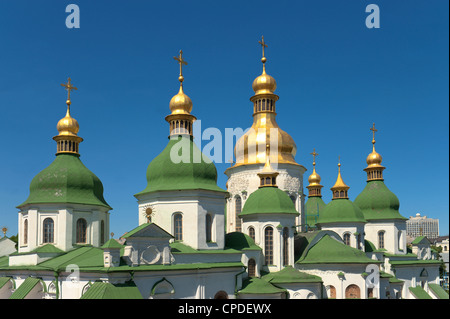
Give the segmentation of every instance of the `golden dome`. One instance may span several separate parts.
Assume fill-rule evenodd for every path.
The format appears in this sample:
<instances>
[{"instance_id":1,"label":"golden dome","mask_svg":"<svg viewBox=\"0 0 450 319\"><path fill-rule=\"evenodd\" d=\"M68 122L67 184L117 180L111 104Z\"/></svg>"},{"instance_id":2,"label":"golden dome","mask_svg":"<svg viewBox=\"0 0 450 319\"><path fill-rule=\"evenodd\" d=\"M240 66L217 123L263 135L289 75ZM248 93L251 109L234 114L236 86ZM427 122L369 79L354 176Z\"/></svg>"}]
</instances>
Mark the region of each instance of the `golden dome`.
<instances>
[{"instance_id":1,"label":"golden dome","mask_svg":"<svg viewBox=\"0 0 450 319\"><path fill-rule=\"evenodd\" d=\"M308 177L309 186L315 186L320 185L321 179L320 175L317 173L316 172L314 167L312 174Z\"/></svg>"},{"instance_id":2,"label":"golden dome","mask_svg":"<svg viewBox=\"0 0 450 319\"><path fill-rule=\"evenodd\" d=\"M368 167L377 167L381 166L382 158L382 156L378 153L375 151L375 147L373 145L373 151L367 157L366 161L368 165Z\"/></svg>"},{"instance_id":3,"label":"golden dome","mask_svg":"<svg viewBox=\"0 0 450 319\"><path fill-rule=\"evenodd\" d=\"M262 74L256 78L253 82L252 87L256 95L261 94L273 94L276 89L277 85L275 79L271 76L265 73L265 67Z\"/></svg>"},{"instance_id":4,"label":"golden dome","mask_svg":"<svg viewBox=\"0 0 450 319\"><path fill-rule=\"evenodd\" d=\"M189 114L192 110L193 104L190 98L183 92L183 87L181 83L179 93L174 96L171 98L169 106L172 113L173 114Z\"/></svg>"},{"instance_id":5,"label":"golden dome","mask_svg":"<svg viewBox=\"0 0 450 319\"><path fill-rule=\"evenodd\" d=\"M70 103L68 103L68 108L65 117L58 121L57 125L57 129L59 133L59 135L69 135L76 136L79 130L79 125L76 119L72 118L70 114Z\"/></svg>"}]
</instances>

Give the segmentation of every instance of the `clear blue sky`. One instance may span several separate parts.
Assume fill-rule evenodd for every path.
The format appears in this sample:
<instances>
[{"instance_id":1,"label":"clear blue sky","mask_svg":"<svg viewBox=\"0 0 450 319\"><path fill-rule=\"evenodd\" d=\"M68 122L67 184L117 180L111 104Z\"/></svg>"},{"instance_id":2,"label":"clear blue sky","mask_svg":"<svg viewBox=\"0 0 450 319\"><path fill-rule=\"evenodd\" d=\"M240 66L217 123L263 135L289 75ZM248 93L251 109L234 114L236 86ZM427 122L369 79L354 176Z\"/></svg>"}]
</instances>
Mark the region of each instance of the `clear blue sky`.
<instances>
[{"instance_id":1,"label":"clear blue sky","mask_svg":"<svg viewBox=\"0 0 450 319\"><path fill-rule=\"evenodd\" d=\"M318 151L317 170L322 177L324 200L329 203L337 172L337 161L340 154L344 181L350 186L349 195L352 201L366 185L365 158L371 151L371 126L374 121L378 128L376 149L383 157L385 184L399 197L401 214L406 217L420 213L440 220L441 235L448 234L449 200L449 83L448 0L401 1L260 1L132 1L42 0L38 1L2 0L0 4L0 172L0 226L9 226L8 236L17 233L17 206L27 198L31 179L53 161L57 146L51 138L57 134L56 124L65 114L66 91L60 86L70 76L78 90L72 96L72 114L80 124L79 135L85 139L80 146L81 161L103 181L105 199L114 209L111 213L111 230L118 236L138 225L137 201L132 195L146 188L146 167L165 147L169 130L164 118L169 112L169 101L178 91L178 66L173 58L181 48L189 64L185 69L185 91L193 101L193 114L202 121L202 128L247 128L252 124L251 83L261 72L261 48L258 42L263 34L267 43L267 70L278 82L277 122L294 138L298 148L296 160L307 168L305 184L312 169L312 149ZM66 29L66 6L71 3L79 5L81 12L80 29ZM366 5L374 3L380 7L381 29L366 29ZM230 164L217 164L219 186L225 188L226 176L222 173Z\"/></svg>"}]
</instances>

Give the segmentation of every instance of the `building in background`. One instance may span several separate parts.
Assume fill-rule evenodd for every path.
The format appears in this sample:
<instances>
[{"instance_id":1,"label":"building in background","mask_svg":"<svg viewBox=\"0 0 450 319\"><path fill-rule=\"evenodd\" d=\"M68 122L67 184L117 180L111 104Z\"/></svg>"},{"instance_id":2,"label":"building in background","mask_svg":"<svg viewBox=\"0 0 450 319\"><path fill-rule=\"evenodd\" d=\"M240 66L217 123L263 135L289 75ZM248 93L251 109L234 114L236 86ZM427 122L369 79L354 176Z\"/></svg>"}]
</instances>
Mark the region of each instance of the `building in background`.
<instances>
[{"instance_id":1,"label":"building in background","mask_svg":"<svg viewBox=\"0 0 450 319\"><path fill-rule=\"evenodd\" d=\"M439 219L428 218L427 216L421 216L420 213L417 213L416 216L410 216L409 220L406 222L407 228L407 236L413 238L413 239L420 236L425 236L431 240L436 239L439 235Z\"/></svg>"}]
</instances>

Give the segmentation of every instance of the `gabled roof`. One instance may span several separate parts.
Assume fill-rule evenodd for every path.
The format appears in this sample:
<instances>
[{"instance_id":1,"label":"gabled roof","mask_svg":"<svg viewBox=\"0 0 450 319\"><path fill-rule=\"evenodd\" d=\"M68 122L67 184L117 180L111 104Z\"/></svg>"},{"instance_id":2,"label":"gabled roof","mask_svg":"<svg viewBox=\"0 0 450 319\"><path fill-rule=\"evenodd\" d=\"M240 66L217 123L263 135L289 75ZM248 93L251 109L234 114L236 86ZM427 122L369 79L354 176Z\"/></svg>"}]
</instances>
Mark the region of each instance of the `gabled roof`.
<instances>
[{"instance_id":1,"label":"gabled roof","mask_svg":"<svg viewBox=\"0 0 450 319\"><path fill-rule=\"evenodd\" d=\"M120 244L114 239L112 238L106 242L103 246L100 247L103 249L109 249L113 248L120 249L124 247L125 246Z\"/></svg>"},{"instance_id":2,"label":"gabled roof","mask_svg":"<svg viewBox=\"0 0 450 319\"><path fill-rule=\"evenodd\" d=\"M126 239L132 237L153 237L162 238L160 237L174 238L172 235L156 224L154 223L144 223L123 235L124 236L121 237Z\"/></svg>"},{"instance_id":3,"label":"gabled roof","mask_svg":"<svg viewBox=\"0 0 450 319\"><path fill-rule=\"evenodd\" d=\"M9 298L10 299L24 299L39 282L40 284L41 279L39 278L29 277L25 279L25 280L14 292Z\"/></svg>"},{"instance_id":4,"label":"gabled roof","mask_svg":"<svg viewBox=\"0 0 450 319\"><path fill-rule=\"evenodd\" d=\"M287 289L284 289L276 287L267 281L259 278L254 277L250 277L246 279L245 279L242 284L242 289L237 292L240 294L268 294L285 293Z\"/></svg>"},{"instance_id":5,"label":"gabled roof","mask_svg":"<svg viewBox=\"0 0 450 319\"><path fill-rule=\"evenodd\" d=\"M431 243L431 241L425 236L420 236L416 238L411 242L412 245L416 245L421 244L430 245Z\"/></svg>"},{"instance_id":6,"label":"gabled roof","mask_svg":"<svg viewBox=\"0 0 450 319\"><path fill-rule=\"evenodd\" d=\"M409 287L409 290L413 295L416 299L432 299L432 298L422 287L418 286L416 287Z\"/></svg>"},{"instance_id":7,"label":"gabled roof","mask_svg":"<svg viewBox=\"0 0 450 319\"><path fill-rule=\"evenodd\" d=\"M273 284L297 283L306 283L315 282L319 283L323 281L320 277L302 272L296 269L291 266L286 266L281 270L277 272L270 272L261 278Z\"/></svg>"},{"instance_id":8,"label":"gabled roof","mask_svg":"<svg viewBox=\"0 0 450 319\"><path fill-rule=\"evenodd\" d=\"M122 284L114 284L102 282L95 282L81 297L80 299L143 299L143 298L139 290L134 283L135 282L130 282Z\"/></svg>"},{"instance_id":9,"label":"gabled roof","mask_svg":"<svg viewBox=\"0 0 450 319\"><path fill-rule=\"evenodd\" d=\"M449 299L449 295L440 285L432 283L429 283L428 285L431 291L440 299Z\"/></svg>"},{"instance_id":10,"label":"gabled roof","mask_svg":"<svg viewBox=\"0 0 450 319\"><path fill-rule=\"evenodd\" d=\"M355 248L346 245L341 241L336 240L338 239L331 237L327 232L321 232L314 237L304 251L300 258L296 263L300 264L361 264L380 263L380 261L369 259L364 252Z\"/></svg>"}]
</instances>

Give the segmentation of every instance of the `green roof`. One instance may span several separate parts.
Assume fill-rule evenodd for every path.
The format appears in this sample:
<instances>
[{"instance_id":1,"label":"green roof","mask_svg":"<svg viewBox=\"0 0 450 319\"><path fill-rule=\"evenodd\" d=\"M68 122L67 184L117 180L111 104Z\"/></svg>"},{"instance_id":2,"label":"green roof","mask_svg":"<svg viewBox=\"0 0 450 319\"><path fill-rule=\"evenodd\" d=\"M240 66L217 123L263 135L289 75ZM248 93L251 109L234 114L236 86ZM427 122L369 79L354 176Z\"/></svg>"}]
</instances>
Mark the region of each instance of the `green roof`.
<instances>
[{"instance_id":1,"label":"green roof","mask_svg":"<svg viewBox=\"0 0 450 319\"><path fill-rule=\"evenodd\" d=\"M432 298L422 287L418 286L416 287L409 287L409 291L417 298L415 299L432 299Z\"/></svg>"},{"instance_id":2,"label":"green roof","mask_svg":"<svg viewBox=\"0 0 450 319\"><path fill-rule=\"evenodd\" d=\"M120 249L124 247L125 246L120 244L114 239L112 238L106 242L103 246L101 246L102 249L115 248Z\"/></svg>"},{"instance_id":3,"label":"green roof","mask_svg":"<svg viewBox=\"0 0 450 319\"><path fill-rule=\"evenodd\" d=\"M449 295L440 285L432 283L429 283L428 285L430 289L431 290L432 290L435 295L440 299L449 299Z\"/></svg>"},{"instance_id":4,"label":"green roof","mask_svg":"<svg viewBox=\"0 0 450 319\"><path fill-rule=\"evenodd\" d=\"M273 284L297 283L305 283L314 282L318 283L323 282L321 278L317 276L308 274L300 271L296 269L291 266L286 266L281 270L277 272L271 272L266 274L261 278Z\"/></svg>"},{"instance_id":5,"label":"green roof","mask_svg":"<svg viewBox=\"0 0 450 319\"><path fill-rule=\"evenodd\" d=\"M238 254L241 252L240 251L232 248L226 247L223 249L206 249L198 250L181 242L176 241L171 243L170 244L171 249L171 253L175 254L179 253L180 254L225 254L229 253L234 254Z\"/></svg>"},{"instance_id":6,"label":"green roof","mask_svg":"<svg viewBox=\"0 0 450 319\"><path fill-rule=\"evenodd\" d=\"M425 260L417 259L413 259L411 260L389 260L389 263L393 265L421 265L426 264L424 265L431 264L440 264L443 262L439 260Z\"/></svg>"},{"instance_id":7,"label":"green roof","mask_svg":"<svg viewBox=\"0 0 450 319\"><path fill-rule=\"evenodd\" d=\"M103 186L99 178L88 169L84 165L76 154L66 154L58 154L52 164L36 175L31 182L30 187L30 193L28 198L25 202L18 206L19 208L28 204L63 203L82 204L102 206L111 209L103 197Z\"/></svg>"},{"instance_id":8,"label":"green roof","mask_svg":"<svg viewBox=\"0 0 450 319\"><path fill-rule=\"evenodd\" d=\"M314 226L317 222L318 218L323 210L325 209L326 205L322 198L317 196L312 196L314 197L309 197L306 203L305 202L306 216L306 223L310 226Z\"/></svg>"},{"instance_id":9,"label":"green roof","mask_svg":"<svg viewBox=\"0 0 450 319\"><path fill-rule=\"evenodd\" d=\"M368 181L364 189L356 198L354 202L362 211L366 220L389 219L397 219L406 220L407 218L403 217L399 212L400 203L396 195L387 188L383 181L376 180L374 181Z\"/></svg>"},{"instance_id":10,"label":"green roof","mask_svg":"<svg viewBox=\"0 0 450 319\"><path fill-rule=\"evenodd\" d=\"M266 294L285 293L286 289L279 288L271 284L267 281L259 278L254 277L250 277L246 279L245 279L242 284L242 289L237 292L240 294Z\"/></svg>"},{"instance_id":11,"label":"green roof","mask_svg":"<svg viewBox=\"0 0 450 319\"><path fill-rule=\"evenodd\" d=\"M234 232L230 233L225 234L225 246L233 249L242 251L243 250L263 250L258 246L256 245L253 239L249 236L243 233L239 232Z\"/></svg>"},{"instance_id":12,"label":"green roof","mask_svg":"<svg viewBox=\"0 0 450 319\"><path fill-rule=\"evenodd\" d=\"M31 291L41 280L42 279L31 277L27 277L24 281L14 292L9 298L10 299L24 299Z\"/></svg>"},{"instance_id":13,"label":"green roof","mask_svg":"<svg viewBox=\"0 0 450 319\"><path fill-rule=\"evenodd\" d=\"M206 157L195 144L191 138L175 136L172 136L164 150L150 163L147 169L147 187L142 191L136 194L135 196L158 191L170 191L196 189L208 190L222 192L226 193L226 191L217 186L217 171L213 162L208 159L205 160Z\"/></svg>"},{"instance_id":14,"label":"green roof","mask_svg":"<svg viewBox=\"0 0 450 319\"><path fill-rule=\"evenodd\" d=\"M366 221L362 212L355 204L348 199L335 199L328 203L321 213L318 220L318 224L332 223L341 222L357 222L362 223L366 222Z\"/></svg>"},{"instance_id":15,"label":"green roof","mask_svg":"<svg viewBox=\"0 0 450 319\"><path fill-rule=\"evenodd\" d=\"M80 299L143 299L142 295L134 283L134 282L122 284L114 284L102 282L95 282L81 297Z\"/></svg>"},{"instance_id":16,"label":"green roof","mask_svg":"<svg viewBox=\"0 0 450 319\"><path fill-rule=\"evenodd\" d=\"M416 237L411 243L412 244L418 244L425 239L426 239L426 242L429 243L430 243L430 242L426 236L418 236L420 237Z\"/></svg>"},{"instance_id":17,"label":"green roof","mask_svg":"<svg viewBox=\"0 0 450 319\"><path fill-rule=\"evenodd\" d=\"M348 246L343 243L338 241L327 234L323 235L318 234L311 242L305 250L300 258L296 263L301 264L324 264L322 263L331 264L359 264L380 263L379 261L373 260L367 257L364 252L355 248ZM321 238L316 241L317 236L322 236Z\"/></svg>"},{"instance_id":18,"label":"green roof","mask_svg":"<svg viewBox=\"0 0 450 319\"><path fill-rule=\"evenodd\" d=\"M8 282L11 280L11 277L0 277L0 289Z\"/></svg>"},{"instance_id":19,"label":"green roof","mask_svg":"<svg viewBox=\"0 0 450 319\"><path fill-rule=\"evenodd\" d=\"M258 214L271 214L275 213L299 215L295 208L294 204L288 195L277 187L272 187L262 187L258 189L249 195L239 216L242 217L247 215Z\"/></svg>"}]
</instances>

